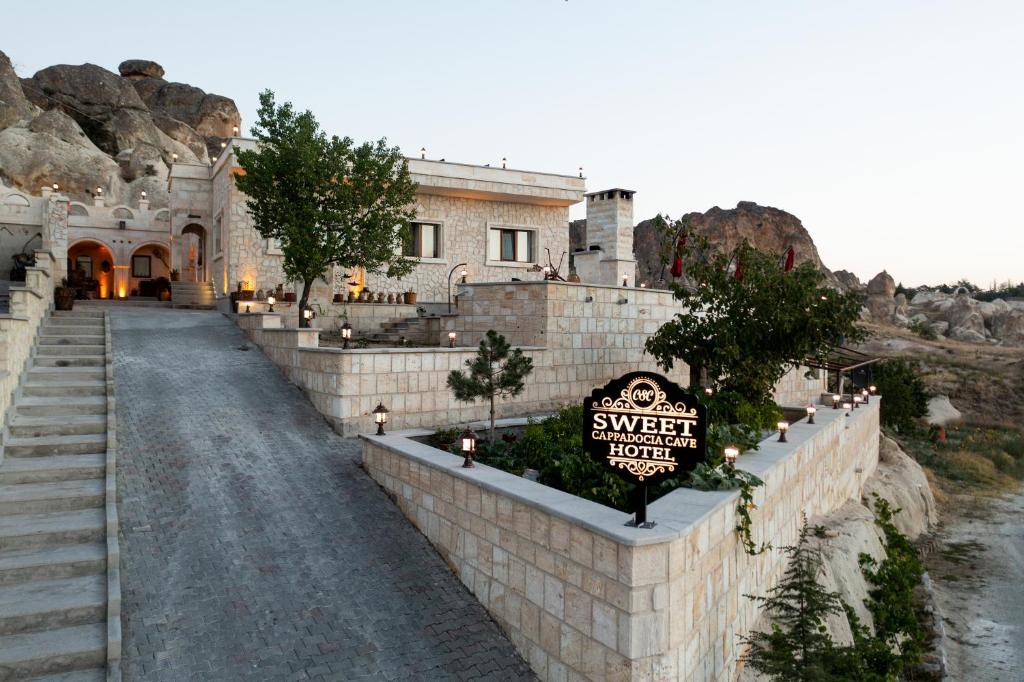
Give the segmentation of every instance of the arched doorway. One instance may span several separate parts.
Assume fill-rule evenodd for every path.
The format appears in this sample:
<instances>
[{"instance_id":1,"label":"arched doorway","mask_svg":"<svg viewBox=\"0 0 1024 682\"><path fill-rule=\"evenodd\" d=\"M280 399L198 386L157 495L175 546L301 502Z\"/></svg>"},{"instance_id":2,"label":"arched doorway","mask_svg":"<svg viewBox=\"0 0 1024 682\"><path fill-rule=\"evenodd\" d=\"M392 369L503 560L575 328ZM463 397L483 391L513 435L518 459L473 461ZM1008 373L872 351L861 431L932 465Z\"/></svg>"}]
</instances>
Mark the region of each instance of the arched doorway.
<instances>
[{"instance_id":1,"label":"arched doorway","mask_svg":"<svg viewBox=\"0 0 1024 682\"><path fill-rule=\"evenodd\" d=\"M153 242L139 245L132 251L129 261L129 289L132 296L159 298L162 291L169 291L170 273L171 268L169 251L165 244Z\"/></svg>"},{"instance_id":2,"label":"arched doorway","mask_svg":"<svg viewBox=\"0 0 1024 682\"><path fill-rule=\"evenodd\" d=\"M84 240L72 244L68 250L68 279L72 287L76 289L78 298L91 298L108 299L117 296L116 288L115 261L110 248L101 242L90 240Z\"/></svg>"},{"instance_id":3,"label":"arched doorway","mask_svg":"<svg viewBox=\"0 0 1024 682\"><path fill-rule=\"evenodd\" d=\"M208 280L206 257L207 237L205 228L198 224L193 223L183 227L180 237L177 241L178 253L178 260L182 265L180 276L182 281L189 282L202 282Z\"/></svg>"}]
</instances>

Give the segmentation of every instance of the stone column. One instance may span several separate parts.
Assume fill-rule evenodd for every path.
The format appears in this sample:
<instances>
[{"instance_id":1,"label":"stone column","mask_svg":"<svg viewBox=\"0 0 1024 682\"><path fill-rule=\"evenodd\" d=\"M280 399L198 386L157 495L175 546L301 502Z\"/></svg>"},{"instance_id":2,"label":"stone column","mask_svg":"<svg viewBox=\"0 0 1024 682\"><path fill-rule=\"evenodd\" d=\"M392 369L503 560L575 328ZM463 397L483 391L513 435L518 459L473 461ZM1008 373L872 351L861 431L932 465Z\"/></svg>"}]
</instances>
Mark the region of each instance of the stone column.
<instances>
[{"instance_id":1,"label":"stone column","mask_svg":"<svg viewBox=\"0 0 1024 682\"><path fill-rule=\"evenodd\" d=\"M67 276L69 200L67 196L49 191L44 191L45 202L43 207L42 240L42 250L52 253L55 261L53 275L54 285L58 284L62 278Z\"/></svg>"}]
</instances>

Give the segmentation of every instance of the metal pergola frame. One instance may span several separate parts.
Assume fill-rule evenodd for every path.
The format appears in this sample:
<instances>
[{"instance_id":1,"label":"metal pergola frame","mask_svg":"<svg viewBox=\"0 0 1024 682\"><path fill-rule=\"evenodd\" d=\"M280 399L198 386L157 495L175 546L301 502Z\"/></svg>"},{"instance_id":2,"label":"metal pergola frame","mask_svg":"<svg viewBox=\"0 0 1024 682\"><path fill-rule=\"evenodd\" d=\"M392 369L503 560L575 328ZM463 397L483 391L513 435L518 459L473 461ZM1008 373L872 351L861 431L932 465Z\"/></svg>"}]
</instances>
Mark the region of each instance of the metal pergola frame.
<instances>
[{"instance_id":1,"label":"metal pergola frame","mask_svg":"<svg viewBox=\"0 0 1024 682\"><path fill-rule=\"evenodd\" d=\"M826 371L832 371L837 373L837 393L843 395L843 375L878 362L881 358L872 356L846 347L841 346L831 350L824 360L816 358L807 358L804 363L805 366L816 369L822 369Z\"/></svg>"}]
</instances>

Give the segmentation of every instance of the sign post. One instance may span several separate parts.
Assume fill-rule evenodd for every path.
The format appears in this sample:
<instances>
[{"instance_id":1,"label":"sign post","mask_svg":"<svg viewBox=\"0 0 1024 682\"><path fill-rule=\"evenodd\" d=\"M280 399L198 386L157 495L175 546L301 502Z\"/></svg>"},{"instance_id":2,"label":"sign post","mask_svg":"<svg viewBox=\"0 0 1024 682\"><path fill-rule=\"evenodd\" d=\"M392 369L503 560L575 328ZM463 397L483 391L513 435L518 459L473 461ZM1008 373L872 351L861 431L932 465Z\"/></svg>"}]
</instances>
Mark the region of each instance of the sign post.
<instances>
[{"instance_id":1,"label":"sign post","mask_svg":"<svg viewBox=\"0 0 1024 682\"><path fill-rule=\"evenodd\" d=\"M611 468L615 473L636 485L634 500L635 519L627 525L648 529L656 524L646 519L647 488L675 475L691 470L706 457L706 408L696 397L661 375L647 372L633 372L613 380L584 400L584 422L583 445L591 457Z\"/></svg>"}]
</instances>

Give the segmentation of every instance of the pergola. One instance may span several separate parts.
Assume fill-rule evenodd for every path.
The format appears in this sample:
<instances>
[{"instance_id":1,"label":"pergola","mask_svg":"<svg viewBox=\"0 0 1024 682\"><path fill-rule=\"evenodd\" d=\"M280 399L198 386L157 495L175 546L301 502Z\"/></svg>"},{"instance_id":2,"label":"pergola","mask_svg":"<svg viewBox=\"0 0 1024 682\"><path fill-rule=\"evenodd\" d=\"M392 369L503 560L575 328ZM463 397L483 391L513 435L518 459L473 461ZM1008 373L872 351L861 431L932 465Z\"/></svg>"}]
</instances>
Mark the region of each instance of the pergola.
<instances>
[{"instance_id":1,"label":"pergola","mask_svg":"<svg viewBox=\"0 0 1024 682\"><path fill-rule=\"evenodd\" d=\"M844 375L850 375L853 382L853 375L857 374L870 379L870 366L881 359L843 346L839 346L828 353L824 359L816 358L807 358L804 363L807 367L837 372L837 393L842 396Z\"/></svg>"}]
</instances>

